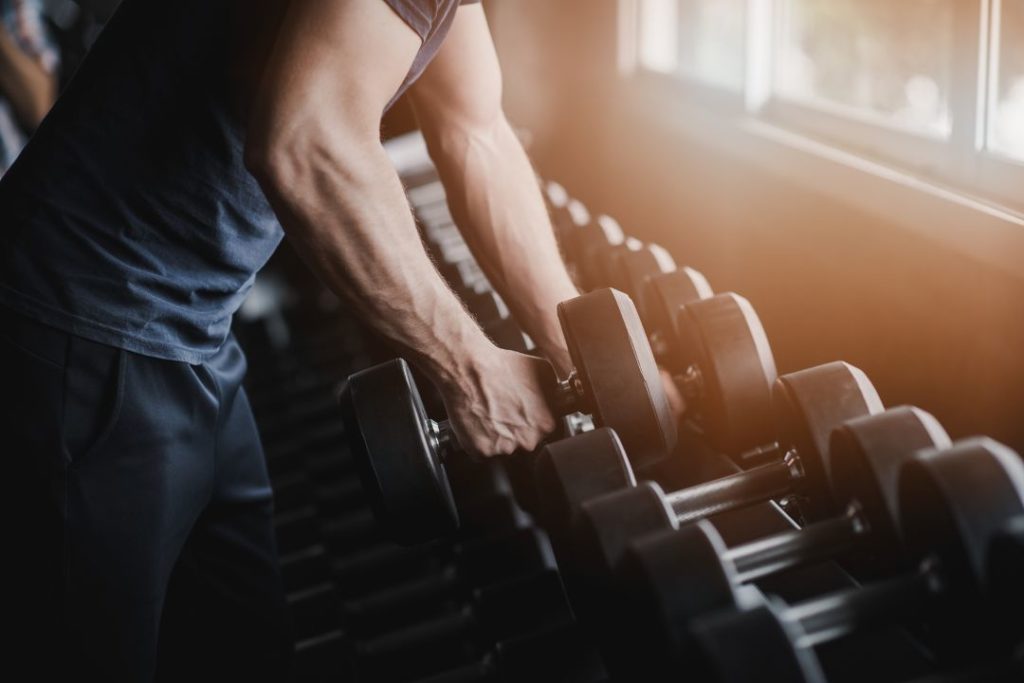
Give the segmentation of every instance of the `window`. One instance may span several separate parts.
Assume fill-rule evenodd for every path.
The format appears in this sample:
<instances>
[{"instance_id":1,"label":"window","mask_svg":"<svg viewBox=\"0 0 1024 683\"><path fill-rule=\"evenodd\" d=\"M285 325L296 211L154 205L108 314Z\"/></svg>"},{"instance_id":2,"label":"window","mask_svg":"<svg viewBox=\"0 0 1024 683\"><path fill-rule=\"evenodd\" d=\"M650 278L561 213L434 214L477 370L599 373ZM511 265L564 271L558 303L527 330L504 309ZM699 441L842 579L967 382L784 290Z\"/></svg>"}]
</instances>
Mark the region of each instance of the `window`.
<instances>
[{"instance_id":1,"label":"window","mask_svg":"<svg viewBox=\"0 0 1024 683\"><path fill-rule=\"evenodd\" d=\"M863 116L916 131L941 136L949 135L951 124L949 102L954 35L952 0L827 0L791 0L784 3L777 60L776 91L782 96L815 105L835 106L846 110L846 115Z\"/></svg>"},{"instance_id":2,"label":"window","mask_svg":"<svg viewBox=\"0 0 1024 683\"><path fill-rule=\"evenodd\" d=\"M639 39L639 61L643 67L656 72L671 74L738 92L743 88L744 72L745 13L746 0L640 0L638 17Z\"/></svg>"},{"instance_id":3,"label":"window","mask_svg":"<svg viewBox=\"0 0 1024 683\"><path fill-rule=\"evenodd\" d=\"M1024 0L1002 0L995 9L993 28L992 83L993 95L990 113L988 147L993 151L1024 162Z\"/></svg>"},{"instance_id":4,"label":"window","mask_svg":"<svg viewBox=\"0 0 1024 683\"><path fill-rule=\"evenodd\" d=\"M685 91L685 102L711 107L719 119L726 106L778 128L932 179L934 183L1020 207L1024 206L1024 49L1024 0L621 0L631 8L636 43L632 64L636 70L656 73L659 87Z\"/></svg>"}]
</instances>

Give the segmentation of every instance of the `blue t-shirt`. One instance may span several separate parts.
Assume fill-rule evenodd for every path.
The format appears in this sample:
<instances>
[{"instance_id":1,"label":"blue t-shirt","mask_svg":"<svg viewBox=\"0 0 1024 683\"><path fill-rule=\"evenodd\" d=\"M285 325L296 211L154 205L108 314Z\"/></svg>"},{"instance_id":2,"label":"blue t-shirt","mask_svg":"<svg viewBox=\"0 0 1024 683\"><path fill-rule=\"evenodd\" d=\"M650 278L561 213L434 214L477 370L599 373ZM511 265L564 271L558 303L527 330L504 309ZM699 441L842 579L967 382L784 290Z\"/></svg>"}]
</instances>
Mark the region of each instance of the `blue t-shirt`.
<instances>
[{"instance_id":1,"label":"blue t-shirt","mask_svg":"<svg viewBox=\"0 0 1024 683\"><path fill-rule=\"evenodd\" d=\"M284 235L258 184L243 164L244 133L228 102L229 0L125 0L50 113L0 184L0 302L35 320L93 340L159 358L198 363L215 353L228 333L231 320L256 276ZM442 43L460 0L384 0L424 41L397 97L422 71Z\"/></svg>"}]
</instances>

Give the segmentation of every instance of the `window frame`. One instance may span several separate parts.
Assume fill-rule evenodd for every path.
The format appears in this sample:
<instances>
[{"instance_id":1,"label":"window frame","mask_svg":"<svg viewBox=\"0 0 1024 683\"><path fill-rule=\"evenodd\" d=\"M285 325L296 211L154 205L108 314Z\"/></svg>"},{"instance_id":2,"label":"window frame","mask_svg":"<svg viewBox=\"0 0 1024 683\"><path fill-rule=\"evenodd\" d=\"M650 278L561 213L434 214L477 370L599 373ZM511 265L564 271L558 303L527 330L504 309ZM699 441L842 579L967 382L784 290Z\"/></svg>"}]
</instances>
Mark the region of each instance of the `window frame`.
<instances>
[{"instance_id":1,"label":"window frame","mask_svg":"<svg viewBox=\"0 0 1024 683\"><path fill-rule=\"evenodd\" d=\"M998 204L1017 214L1024 214L1024 163L988 147L991 118L997 102L996 73L998 69L999 19L1003 0L974 0L954 3L954 53L949 95L951 127L947 137L904 126L856 109L821 101L806 101L779 94L774 81L776 53L782 37L785 0L746 0L745 68L741 93L679 71L671 75L648 70L638 61L638 20L640 0L620 0L620 69L642 91L669 89L690 105L711 108L719 115L736 114L738 124L751 118L919 176L972 197Z\"/></svg>"}]
</instances>

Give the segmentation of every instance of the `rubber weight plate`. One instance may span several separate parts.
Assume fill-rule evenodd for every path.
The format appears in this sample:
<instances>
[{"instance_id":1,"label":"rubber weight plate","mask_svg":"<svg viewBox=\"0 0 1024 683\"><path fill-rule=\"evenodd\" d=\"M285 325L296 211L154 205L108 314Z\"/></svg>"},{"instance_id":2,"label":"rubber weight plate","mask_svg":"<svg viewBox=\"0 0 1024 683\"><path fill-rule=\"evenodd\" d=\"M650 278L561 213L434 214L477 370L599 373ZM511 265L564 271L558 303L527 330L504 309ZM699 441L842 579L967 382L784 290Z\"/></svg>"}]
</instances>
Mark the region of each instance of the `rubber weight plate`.
<instances>
[{"instance_id":1,"label":"rubber weight plate","mask_svg":"<svg viewBox=\"0 0 1024 683\"><path fill-rule=\"evenodd\" d=\"M459 521L455 503L437 447L428 437L428 418L406 361L396 359L353 374L349 378L339 397L341 412L354 462L376 516L387 528L390 535L399 542L408 543L452 533L459 527Z\"/></svg>"},{"instance_id":2,"label":"rubber weight plate","mask_svg":"<svg viewBox=\"0 0 1024 683\"><path fill-rule=\"evenodd\" d=\"M777 380L773 389L772 400L779 432L779 441L784 449L796 449L805 474L804 487L809 495L801 508L808 519L819 519L836 512L831 493L832 476L829 471L828 448L832 432L843 423L854 418L880 413L884 408L877 392L865 374L857 368L844 362L838 361L784 375Z\"/></svg>"},{"instance_id":3,"label":"rubber weight plate","mask_svg":"<svg viewBox=\"0 0 1024 683\"><path fill-rule=\"evenodd\" d=\"M841 507L855 500L867 521L871 536L870 548L859 550L856 558L848 559L856 565L857 574L879 575L892 572L905 563L899 507L898 488L900 470L919 450L927 448L946 448L951 442L944 429L932 415L915 407L901 406L880 413L848 420L831 434L827 457L833 500Z\"/></svg>"},{"instance_id":4,"label":"rubber weight plate","mask_svg":"<svg viewBox=\"0 0 1024 683\"><path fill-rule=\"evenodd\" d=\"M540 495L540 507L544 525L557 534L564 534L580 504L586 500L619 489L635 486L636 482L625 451L616 433L608 428L600 428L548 444L539 453L536 465L536 479Z\"/></svg>"},{"instance_id":5,"label":"rubber weight plate","mask_svg":"<svg viewBox=\"0 0 1024 683\"><path fill-rule=\"evenodd\" d=\"M668 402L660 374L635 307L624 293L604 288L558 304L558 313L571 357L583 390L585 410L592 413L599 426L608 426L616 431L635 470L665 459L675 447L677 435L675 419Z\"/></svg>"},{"instance_id":6,"label":"rubber weight plate","mask_svg":"<svg viewBox=\"0 0 1024 683\"><path fill-rule=\"evenodd\" d=\"M771 411L771 391L778 374L766 333L750 302L735 293L722 293L709 298L698 300L677 309L676 322L679 332L675 337L687 339L701 377L701 391L700 416L705 433L713 448L728 455L737 455L775 441L775 428Z\"/></svg>"}]
</instances>

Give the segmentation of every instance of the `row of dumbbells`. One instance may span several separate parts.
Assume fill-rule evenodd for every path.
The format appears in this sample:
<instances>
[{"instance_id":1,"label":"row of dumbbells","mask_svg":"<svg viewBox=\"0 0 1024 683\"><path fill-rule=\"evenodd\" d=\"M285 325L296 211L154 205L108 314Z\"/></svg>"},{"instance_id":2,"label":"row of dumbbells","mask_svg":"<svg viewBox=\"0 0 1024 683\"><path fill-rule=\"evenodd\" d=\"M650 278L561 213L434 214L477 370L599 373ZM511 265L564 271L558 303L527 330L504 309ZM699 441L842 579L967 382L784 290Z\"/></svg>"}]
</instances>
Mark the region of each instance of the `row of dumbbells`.
<instances>
[{"instance_id":1,"label":"row of dumbbells","mask_svg":"<svg viewBox=\"0 0 1024 683\"><path fill-rule=\"evenodd\" d=\"M560 305L559 314L576 370L569 379L549 378L552 409L560 414L588 413L598 430L573 429L587 421L574 419L539 452L516 458L531 469L527 506L550 534L574 615L585 625L615 679L645 680L692 675L708 680L825 680L814 652L818 645L880 623L905 622L952 666L990 662L998 675L1019 676L1008 656L1020 635L1017 577L1021 562L1024 469L1017 454L987 438L952 442L935 419L918 408L885 408L865 374L841 361L777 377L766 335L748 301L734 294L713 294L707 280L691 269L675 268L663 250L625 238L609 218L590 219L578 204L550 185L548 195L563 250L586 294ZM445 424L426 415L410 370L399 360L352 375L342 398L343 411L376 511L395 537L409 543L448 534L459 526L460 514L448 489L446 471L460 461L458 445ZM666 493L652 477L666 458L684 466L693 454L677 447L677 426L669 415L657 365L670 369L687 404L685 428L745 468L734 475ZM756 588L765 578L824 559L837 559L865 585L787 607ZM483 290L473 265L461 251L436 184L409 192L429 239L458 289ZM772 500L788 500L804 527L727 549L707 517Z\"/></svg>"},{"instance_id":2,"label":"row of dumbbells","mask_svg":"<svg viewBox=\"0 0 1024 683\"><path fill-rule=\"evenodd\" d=\"M508 481L498 466L474 467L467 486L453 485L453 496L470 522L453 541L403 548L383 540L354 475L334 396L336 381L371 357L376 345L352 331L354 325L330 304L310 306L324 299L306 291L298 305L235 328L249 352L251 369L248 387L263 437L275 493L277 534L297 639L298 679L319 681L345 674L363 680L407 680L455 665L486 679L499 656L506 671L518 660L538 657L538 647L558 642L560 660L573 663L559 680L595 681L600 677L600 664L573 629L548 540L516 504ZM518 636L532 630L549 634L543 641ZM498 640L504 643L499 655L490 651ZM473 310L481 320L487 309Z\"/></svg>"}]
</instances>

